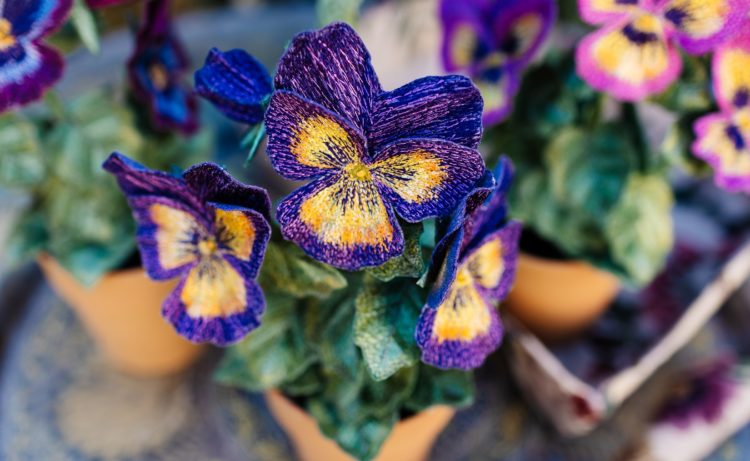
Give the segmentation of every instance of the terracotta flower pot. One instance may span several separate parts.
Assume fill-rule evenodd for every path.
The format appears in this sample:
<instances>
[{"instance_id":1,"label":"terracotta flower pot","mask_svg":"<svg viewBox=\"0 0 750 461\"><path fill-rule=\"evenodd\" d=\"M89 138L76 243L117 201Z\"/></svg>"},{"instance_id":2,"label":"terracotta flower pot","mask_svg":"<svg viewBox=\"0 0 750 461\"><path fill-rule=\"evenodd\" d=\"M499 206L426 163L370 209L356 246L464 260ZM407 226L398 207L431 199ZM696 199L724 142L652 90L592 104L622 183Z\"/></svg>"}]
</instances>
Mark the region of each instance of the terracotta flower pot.
<instances>
[{"instance_id":1,"label":"terracotta flower pot","mask_svg":"<svg viewBox=\"0 0 750 461\"><path fill-rule=\"evenodd\" d=\"M590 326L606 309L616 296L620 287L619 279L613 275L583 262L572 262L542 259L521 253L519 260L515 285L508 298L507 310L531 331L544 340L555 341L566 339Z\"/></svg>"},{"instance_id":2,"label":"terracotta flower pot","mask_svg":"<svg viewBox=\"0 0 750 461\"><path fill-rule=\"evenodd\" d=\"M38 262L48 282L60 297L78 314L89 333L113 366L126 373L143 376L159 376L171 374L184 370L198 358L204 348L181 338L161 316L161 304L177 282L158 283L149 279L141 268L109 273L92 288L87 288L82 285L53 258L47 255L38 257Z\"/></svg>"},{"instance_id":3,"label":"terracotta flower pot","mask_svg":"<svg viewBox=\"0 0 750 461\"><path fill-rule=\"evenodd\" d=\"M352 457L346 453L333 441L327 438L321 433L315 420L278 391L272 390L265 393L266 400L272 413L277 421L287 433L291 440L299 460L304 461L355 461ZM426 459L436 439L452 418L456 411L451 407L442 405L432 407L414 416L397 423L390 435L386 440L374 461L422 461Z\"/></svg>"}]
</instances>

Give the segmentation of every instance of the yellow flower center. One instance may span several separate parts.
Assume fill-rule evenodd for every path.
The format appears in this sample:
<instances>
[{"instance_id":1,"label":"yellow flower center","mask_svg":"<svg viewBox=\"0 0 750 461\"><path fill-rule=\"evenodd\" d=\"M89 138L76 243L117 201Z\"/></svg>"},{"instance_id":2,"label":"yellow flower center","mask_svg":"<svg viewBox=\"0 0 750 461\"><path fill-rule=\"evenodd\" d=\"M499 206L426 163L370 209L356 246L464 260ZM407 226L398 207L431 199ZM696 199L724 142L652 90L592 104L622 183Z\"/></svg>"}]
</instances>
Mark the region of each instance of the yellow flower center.
<instances>
[{"instance_id":1,"label":"yellow flower center","mask_svg":"<svg viewBox=\"0 0 750 461\"><path fill-rule=\"evenodd\" d=\"M663 29L663 25L662 21L659 17L649 14L642 14L633 21L633 26L636 30L641 32L648 33L661 34Z\"/></svg>"},{"instance_id":2,"label":"yellow flower center","mask_svg":"<svg viewBox=\"0 0 750 461\"><path fill-rule=\"evenodd\" d=\"M369 168L365 165L361 163L357 162L347 166L347 172L351 179L359 181L367 181L372 180L372 176Z\"/></svg>"},{"instance_id":3,"label":"yellow flower center","mask_svg":"<svg viewBox=\"0 0 750 461\"><path fill-rule=\"evenodd\" d=\"M458 287L468 286L472 282L472 277L469 273L465 268L460 268L456 276L455 283Z\"/></svg>"},{"instance_id":4,"label":"yellow flower center","mask_svg":"<svg viewBox=\"0 0 750 461\"><path fill-rule=\"evenodd\" d=\"M7 20L3 18L0 18L0 51L8 48L16 44L16 39L12 33L12 24Z\"/></svg>"},{"instance_id":5,"label":"yellow flower center","mask_svg":"<svg viewBox=\"0 0 750 461\"><path fill-rule=\"evenodd\" d=\"M160 62L156 62L150 65L148 72L150 80L157 91L162 91L167 88L169 82L168 73L164 65Z\"/></svg>"},{"instance_id":6,"label":"yellow flower center","mask_svg":"<svg viewBox=\"0 0 750 461\"><path fill-rule=\"evenodd\" d=\"M216 240L213 238L206 238L198 243L198 247L199 253L203 256L211 256L217 251L218 247Z\"/></svg>"}]
</instances>

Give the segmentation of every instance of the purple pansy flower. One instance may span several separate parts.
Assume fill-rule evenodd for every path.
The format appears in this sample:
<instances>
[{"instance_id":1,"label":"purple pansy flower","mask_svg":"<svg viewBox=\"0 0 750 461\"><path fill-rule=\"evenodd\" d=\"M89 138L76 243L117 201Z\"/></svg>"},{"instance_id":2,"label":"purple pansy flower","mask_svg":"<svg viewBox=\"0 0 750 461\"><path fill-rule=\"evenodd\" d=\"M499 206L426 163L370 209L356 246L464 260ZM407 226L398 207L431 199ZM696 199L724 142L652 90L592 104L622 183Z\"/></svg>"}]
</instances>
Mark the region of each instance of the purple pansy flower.
<instances>
[{"instance_id":1,"label":"purple pansy flower","mask_svg":"<svg viewBox=\"0 0 750 461\"><path fill-rule=\"evenodd\" d=\"M64 63L62 56L56 51L43 43L42 39L58 29L64 22L72 6L72 0L0 0L0 112L19 106L27 104L40 98L45 90L57 82L62 74Z\"/></svg>"},{"instance_id":2,"label":"purple pansy flower","mask_svg":"<svg viewBox=\"0 0 750 461\"><path fill-rule=\"evenodd\" d=\"M195 73L195 91L210 102L225 115L233 120L250 125L255 125L263 120L267 100L273 91L273 85L271 77L265 67L251 55L244 51L238 49L222 52L214 48L208 54L204 66Z\"/></svg>"},{"instance_id":3,"label":"purple pansy flower","mask_svg":"<svg viewBox=\"0 0 750 461\"><path fill-rule=\"evenodd\" d=\"M422 361L440 368L472 369L480 366L488 355L500 346L503 332L496 305L507 296L515 276L521 227L520 223L507 221L506 201L507 191L512 180L512 167L510 161L503 158L498 166L495 181L489 171L478 188L454 214L433 254L431 272L436 280L418 321L416 341L422 351Z\"/></svg>"},{"instance_id":4,"label":"purple pansy flower","mask_svg":"<svg viewBox=\"0 0 750 461\"><path fill-rule=\"evenodd\" d=\"M742 32L730 42L720 47L713 56L712 68L714 92L721 112L705 116L697 120L694 126L697 138L692 147L694 155L706 161L716 171L715 182L720 186L730 191L750 193L750 71L750 21L746 21Z\"/></svg>"},{"instance_id":5,"label":"purple pansy flower","mask_svg":"<svg viewBox=\"0 0 750 461\"><path fill-rule=\"evenodd\" d=\"M226 345L237 341L259 326L265 303L262 291L255 280L262 262L270 235L270 200L265 190L239 183L217 165L208 163L192 167L179 178L157 171L150 170L115 152L104 164L104 169L115 175L132 209L138 226L137 240L146 273L156 281L181 277L178 286L164 302L162 313L181 335L192 341Z\"/></svg>"},{"instance_id":6,"label":"purple pansy flower","mask_svg":"<svg viewBox=\"0 0 750 461\"><path fill-rule=\"evenodd\" d=\"M678 385L674 394L657 417L659 421L671 423L680 428L688 428L694 420L702 420L709 424L715 422L722 416L726 402L732 397L737 384L736 380L733 376L733 368L736 362L732 357L724 356L711 362L689 370Z\"/></svg>"},{"instance_id":7,"label":"purple pansy flower","mask_svg":"<svg viewBox=\"0 0 750 461\"><path fill-rule=\"evenodd\" d=\"M578 46L576 60L578 74L595 89L609 93L619 100L636 101L661 92L668 88L681 73L682 63L677 44L690 54L701 54L712 50L737 32L744 18L748 13L748 0L579 0L579 7L582 19L601 28L585 37Z\"/></svg>"},{"instance_id":8,"label":"purple pansy flower","mask_svg":"<svg viewBox=\"0 0 750 461\"><path fill-rule=\"evenodd\" d=\"M440 15L444 30L442 49L442 58L445 69L450 72L460 72L469 75L479 88L484 98L485 106L484 121L486 125L500 122L511 113L514 97L519 87L520 73L533 57L547 36L556 19L556 4L554 0L441 0Z\"/></svg>"},{"instance_id":9,"label":"purple pansy flower","mask_svg":"<svg viewBox=\"0 0 750 461\"><path fill-rule=\"evenodd\" d=\"M182 86L181 79L189 64L181 45L173 33L169 13L169 0L149 0L145 7L145 18L137 34L135 50L128 62L128 71L130 84L134 97L143 104L148 106L150 118L154 128L161 132L177 130L187 135L194 133L198 129L197 114L197 103L192 93Z\"/></svg>"},{"instance_id":10,"label":"purple pansy flower","mask_svg":"<svg viewBox=\"0 0 750 461\"><path fill-rule=\"evenodd\" d=\"M379 265L404 252L404 237L396 215L411 223L446 215L470 192L484 170L484 163L476 148L481 137L482 97L468 78L457 76L422 78L390 92L383 91L371 65L369 54L358 35L347 24L335 23L318 31L302 33L294 39L279 64L275 80L276 93L272 96L266 118L269 156L274 167L282 176L294 180L312 180L279 203L277 214L284 237L295 242L313 257L334 266L349 270Z\"/></svg>"}]
</instances>

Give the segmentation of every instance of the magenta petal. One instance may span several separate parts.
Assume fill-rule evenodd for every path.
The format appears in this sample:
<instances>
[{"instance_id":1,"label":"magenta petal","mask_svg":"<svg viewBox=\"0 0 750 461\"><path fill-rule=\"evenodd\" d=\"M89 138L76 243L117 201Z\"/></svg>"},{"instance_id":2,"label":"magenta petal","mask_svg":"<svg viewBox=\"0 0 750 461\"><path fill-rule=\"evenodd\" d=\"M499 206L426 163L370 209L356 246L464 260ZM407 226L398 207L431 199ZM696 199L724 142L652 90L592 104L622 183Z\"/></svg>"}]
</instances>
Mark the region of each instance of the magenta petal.
<instances>
[{"instance_id":1,"label":"magenta petal","mask_svg":"<svg viewBox=\"0 0 750 461\"><path fill-rule=\"evenodd\" d=\"M371 102L382 90L371 64L370 56L359 36L350 26L342 23L334 23L318 31L304 32L295 37L279 63L275 79L276 89L292 91L307 99L318 103L362 129L368 125Z\"/></svg>"},{"instance_id":2,"label":"magenta petal","mask_svg":"<svg viewBox=\"0 0 750 461\"><path fill-rule=\"evenodd\" d=\"M741 31L746 22L750 8L750 3L746 0L728 0L727 10L723 12L717 11L712 8L706 7L705 0L692 0L687 3L683 1L676 5L674 1L668 1L664 7L664 16L676 30L675 36L682 47L691 54L703 54L711 51Z\"/></svg>"},{"instance_id":3,"label":"magenta petal","mask_svg":"<svg viewBox=\"0 0 750 461\"><path fill-rule=\"evenodd\" d=\"M431 138L451 141L473 149L478 146L482 133L482 97L469 79L461 76L448 76L444 77L428 77L417 80L393 91L381 94L375 102L371 128L369 133L370 149L377 150L392 142L406 138Z\"/></svg>"},{"instance_id":4,"label":"magenta petal","mask_svg":"<svg viewBox=\"0 0 750 461\"><path fill-rule=\"evenodd\" d=\"M596 90L606 92L623 101L637 101L666 90L678 77L682 69L682 62L669 37L661 37L649 43L659 43L661 47L658 52L663 54L665 66L651 77L646 70L646 66L654 63L639 61L623 64L616 61L622 57L628 56L645 45L626 40L612 41L619 35L625 35L625 29L631 24L628 19L614 23L588 35L581 40L576 51L576 65L578 75ZM608 58L614 62L604 63L596 54L597 48L608 49ZM606 68L614 63L619 64L614 70ZM649 57L652 53L639 53L640 57ZM608 48L623 45L620 49Z\"/></svg>"},{"instance_id":5,"label":"magenta petal","mask_svg":"<svg viewBox=\"0 0 750 461\"><path fill-rule=\"evenodd\" d=\"M651 2L651 0L578 0L579 10L581 19L590 24L598 25L607 23L617 19L621 19L633 12L639 10Z\"/></svg>"},{"instance_id":6,"label":"magenta petal","mask_svg":"<svg viewBox=\"0 0 750 461\"><path fill-rule=\"evenodd\" d=\"M707 162L715 170L715 181L717 185L732 192L750 192L750 137L739 128L727 114L711 114L700 118L695 123L694 128L696 135L696 139L692 146L692 150L695 156Z\"/></svg>"},{"instance_id":7,"label":"magenta petal","mask_svg":"<svg viewBox=\"0 0 750 461\"><path fill-rule=\"evenodd\" d=\"M8 49L0 51L0 113L12 108L28 104L41 98L45 91L56 83L62 75L64 64L62 56L56 51L42 44L29 44L23 45L19 44Z\"/></svg>"}]
</instances>

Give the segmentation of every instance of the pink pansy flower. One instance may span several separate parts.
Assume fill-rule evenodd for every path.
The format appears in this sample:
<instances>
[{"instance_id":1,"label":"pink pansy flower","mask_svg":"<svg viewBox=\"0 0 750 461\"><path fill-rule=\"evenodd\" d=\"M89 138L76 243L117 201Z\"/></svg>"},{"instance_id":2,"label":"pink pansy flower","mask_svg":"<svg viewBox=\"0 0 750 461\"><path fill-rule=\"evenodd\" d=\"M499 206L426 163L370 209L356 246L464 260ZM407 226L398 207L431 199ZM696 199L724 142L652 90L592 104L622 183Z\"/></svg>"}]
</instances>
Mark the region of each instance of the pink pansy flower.
<instances>
[{"instance_id":1,"label":"pink pansy flower","mask_svg":"<svg viewBox=\"0 0 750 461\"><path fill-rule=\"evenodd\" d=\"M750 5L749 0L578 0L582 20L594 25L601 25L600 29L586 36L579 44L576 58L578 74L595 89L606 92L622 101L636 101L664 91L678 78L683 68L678 46L691 54L701 54L712 50L733 36L739 29Z\"/></svg>"}]
</instances>

